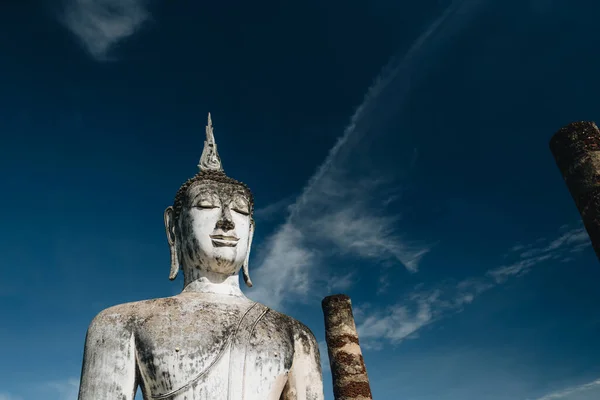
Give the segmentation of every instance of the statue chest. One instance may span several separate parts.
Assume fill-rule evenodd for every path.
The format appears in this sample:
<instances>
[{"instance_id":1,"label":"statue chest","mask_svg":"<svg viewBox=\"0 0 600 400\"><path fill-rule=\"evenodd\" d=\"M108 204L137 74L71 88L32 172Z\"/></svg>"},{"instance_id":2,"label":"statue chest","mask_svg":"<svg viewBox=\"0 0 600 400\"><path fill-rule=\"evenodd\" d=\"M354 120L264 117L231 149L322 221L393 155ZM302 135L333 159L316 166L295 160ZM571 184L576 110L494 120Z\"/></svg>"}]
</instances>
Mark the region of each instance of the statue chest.
<instances>
[{"instance_id":1,"label":"statue chest","mask_svg":"<svg viewBox=\"0 0 600 400\"><path fill-rule=\"evenodd\" d=\"M202 399L253 400L278 399L292 362L294 346L288 332L273 320L266 309L258 306L250 310L242 308L196 310L192 312L177 311L157 314L145 319L140 325L136 333L137 359L146 399L177 399L198 400Z\"/></svg>"}]
</instances>

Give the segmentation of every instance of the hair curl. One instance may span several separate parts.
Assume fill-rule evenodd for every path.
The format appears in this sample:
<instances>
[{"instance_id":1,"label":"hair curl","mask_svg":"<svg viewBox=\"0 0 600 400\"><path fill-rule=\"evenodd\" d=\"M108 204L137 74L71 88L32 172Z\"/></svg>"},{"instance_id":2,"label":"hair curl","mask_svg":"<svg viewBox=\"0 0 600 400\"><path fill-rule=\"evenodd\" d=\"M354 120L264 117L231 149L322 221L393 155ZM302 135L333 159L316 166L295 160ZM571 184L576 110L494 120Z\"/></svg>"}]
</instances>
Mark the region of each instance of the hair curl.
<instances>
[{"instance_id":1,"label":"hair curl","mask_svg":"<svg viewBox=\"0 0 600 400\"><path fill-rule=\"evenodd\" d=\"M209 170L207 171L201 171L183 183L177 192L174 201L174 217L176 221L179 220L182 211L188 194L188 189L195 183L203 181L209 181L240 186L242 189L248 197L250 205L250 215L253 216L254 206L254 200L253 195L250 189L247 185L228 176L222 171L213 171Z\"/></svg>"}]
</instances>

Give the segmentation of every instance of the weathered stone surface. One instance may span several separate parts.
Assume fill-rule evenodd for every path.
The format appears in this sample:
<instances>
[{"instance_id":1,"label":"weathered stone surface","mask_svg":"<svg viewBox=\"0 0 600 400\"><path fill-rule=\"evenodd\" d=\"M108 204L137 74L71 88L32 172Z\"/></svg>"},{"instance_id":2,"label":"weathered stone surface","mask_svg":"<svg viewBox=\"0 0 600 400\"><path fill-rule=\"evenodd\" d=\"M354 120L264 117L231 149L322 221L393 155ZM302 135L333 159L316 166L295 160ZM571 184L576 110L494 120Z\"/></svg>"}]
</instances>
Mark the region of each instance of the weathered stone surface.
<instances>
[{"instance_id":1,"label":"weathered stone surface","mask_svg":"<svg viewBox=\"0 0 600 400\"><path fill-rule=\"evenodd\" d=\"M165 211L164 220L171 256L171 279L175 278L181 266L184 274L184 289L179 295L118 305L107 309L94 318L87 332L79 396L79 400L133 400L138 385L142 390L144 399L197 400L318 400L324 399L318 346L312 332L300 322L245 297L239 286L239 272L243 267L246 283L251 284L248 274L248 260L254 230L252 196L247 186L226 176L223 171L212 133L212 124L209 118L205 148L199 165L203 170L184 184L177 194L174 206Z\"/></svg>"},{"instance_id":2,"label":"weathered stone surface","mask_svg":"<svg viewBox=\"0 0 600 400\"><path fill-rule=\"evenodd\" d=\"M372 395L365 365L361 350L354 320L350 298L345 295L333 295L325 298L322 303L325 318L326 338L333 382L334 396L336 400L361 400L372 399Z\"/></svg>"},{"instance_id":3,"label":"weathered stone surface","mask_svg":"<svg viewBox=\"0 0 600 400\"><path fill-rule=\"evenodd\" d=\"M550 140L550 148L558 167L579 211L597 256L600 260L600 132L594 122L581 121L572 123L560 129Z\"/></svg>"}]
</instances>

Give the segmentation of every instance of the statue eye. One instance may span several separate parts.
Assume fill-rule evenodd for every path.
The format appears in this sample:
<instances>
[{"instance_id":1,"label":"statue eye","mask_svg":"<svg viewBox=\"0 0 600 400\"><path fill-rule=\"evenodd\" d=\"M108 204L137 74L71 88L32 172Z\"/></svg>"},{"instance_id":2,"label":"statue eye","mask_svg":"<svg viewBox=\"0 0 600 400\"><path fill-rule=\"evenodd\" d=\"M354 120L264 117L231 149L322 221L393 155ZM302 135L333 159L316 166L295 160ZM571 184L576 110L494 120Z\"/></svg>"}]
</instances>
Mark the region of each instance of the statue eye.
<instances>
[{"instance_id":1,"label":"statue eye","mask_svg":"<svg viewBox=\"0 0 600 400\"><path fill-rule=\"evenodd\" d=\"M231 209L234 211L241 214L245 215L249 215L250 213L248 202L245 199L241 198L237 198L232 202Z\"/></svg>"},{"instance_id":2,"label":"statue eye","mask_svg":"<svg viewBox=\"0 0 600 400\"><path fill-rule=\"evenodd\" d=\"M211 203L207 203L203 202L197 205L198 209L199 208L207 209L218 208L218 206Z\"/></svg>"},{"instance_id":3,"label":"statue eye","mask_svg":"<svg viewBox=\"0 0 600 400\"><path fill-rule=\"evenodd\" d=\"M232 210L243 215L249 215L249 211L247 207L246 208L238 207L233 207Z\"/></svg>"},{"instance_id":4,"label":"statue eye","mask_svg":"<svg viewBox=\"0 0 600 400\"><path fill-rule=\"evenodd\" d=\"M211 199L202 199L193 207L204 209L210 209L217 208L220 206L218 202Z\"/></svg>"}]
</instances>

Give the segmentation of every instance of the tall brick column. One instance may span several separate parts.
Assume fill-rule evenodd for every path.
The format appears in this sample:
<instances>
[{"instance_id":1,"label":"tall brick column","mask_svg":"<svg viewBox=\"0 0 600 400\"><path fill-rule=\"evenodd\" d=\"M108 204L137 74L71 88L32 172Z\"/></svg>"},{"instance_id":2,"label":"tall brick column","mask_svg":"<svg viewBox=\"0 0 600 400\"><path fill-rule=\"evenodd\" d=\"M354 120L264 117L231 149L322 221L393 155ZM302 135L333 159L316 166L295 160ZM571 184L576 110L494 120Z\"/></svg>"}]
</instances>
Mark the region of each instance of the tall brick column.
<instances>
[{"instance_id":1,"label":"tall brick column","mask_svg":"<svg viewBox=\"0 0 600 400\"><path fill-rule=\"evenodd\" d=\"M560 171L579 211L597 256L600 260L600 132L594 122L581 121L572 123L560 129L550 140L550 148Z\"/></svg>"},{"instance_id":2,"label":"tall brick column","mask_svg":"<svg viewBox=\"0 0 600 400\"><path fill-rule=\"evenodd\" d=\"M364 361L360 347L352 310L350 297L340 294L326 297L322 302L325 320L326 338L333 382L334 398L338 400L372 400L372 395Z\"/></svg>"}]
</instances>

